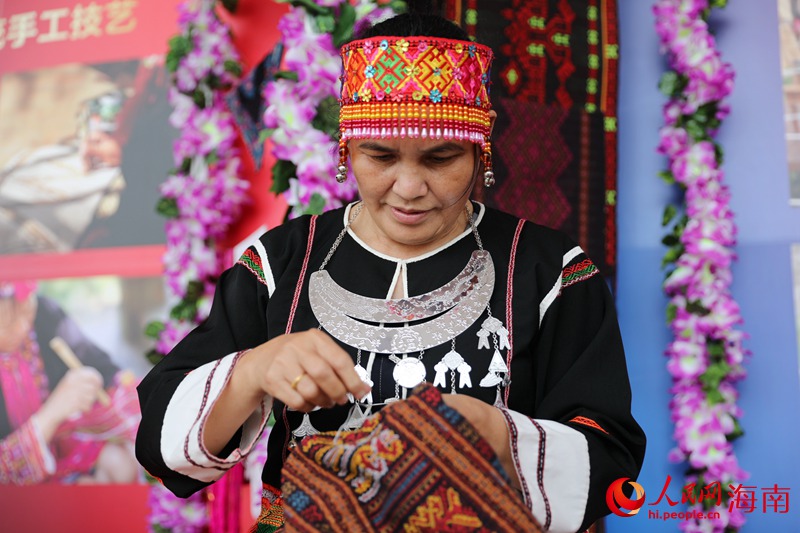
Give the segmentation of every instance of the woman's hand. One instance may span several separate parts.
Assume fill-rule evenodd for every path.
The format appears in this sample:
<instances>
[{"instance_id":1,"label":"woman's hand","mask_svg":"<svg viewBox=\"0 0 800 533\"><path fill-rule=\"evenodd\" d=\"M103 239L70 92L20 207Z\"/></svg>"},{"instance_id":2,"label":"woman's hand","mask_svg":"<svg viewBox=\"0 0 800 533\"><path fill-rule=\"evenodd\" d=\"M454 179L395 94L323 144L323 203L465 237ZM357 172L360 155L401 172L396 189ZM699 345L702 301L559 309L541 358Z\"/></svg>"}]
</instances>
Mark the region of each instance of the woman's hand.
<instances>
[{"instance_id":1,"label":"woman's hand","mask_svg":"<svg viewBox=\"0 0 800 533\"><path fill-rule=\"evenodd\" d=\"M45 402L35 415L45 440L49 442L58 426L70 417L88 411L93 405L97 398L98 392L102 389L103 379L100 373L92 367L82 367L80 368L70 369L58 383Z\"/></svg>"},{"instance_id":2,"label":"woman's hand","mask_svg":"<svg viewBox=\"0 0 800 533\"><path fill-rule=\"evenodd\" d=\"M331 407L336 404L342 405L348 402L347 393L359 399L369 393L371 387L362 381L356 372L351 357L327 333L314 329L304 332L282 335L244 354L237 365L241 379L250 381L250 389L276 398L292 409L307 412L319 407Z\"/></svg>"},{"instance_id":3,"label":"woman's hand","mask_svg":"<svg viewBox=\"0 0 800 533\"><path fill-rule=\"evenodd\" d=\"M210 412L203 434L205 447L212 453L219 453L234 433L261 403L265 395L269 395L295 410L309 412L319 406L326 407L346 403L349 392L359 399L369 393L370 387L362 381L355 371L352 359L333 339L319 330L314 329L308 331L282 335L244 353L236 364L230 380Z\"/></svg>"},{"instance_id":4,"label":"woman's hand","mask_svg":"<svg viewBox=\"0 0 800 533\"><path fill-rule=\"evenodd\" d=\"M512 486L519 490L520 484L511 453L509 436L505 418L499 409L480 400L462 394L443 394L442 398L447 405L457 411L470 422L490 445L498 457L504 469L511 480Z\"/></svg>"}]
</instances>

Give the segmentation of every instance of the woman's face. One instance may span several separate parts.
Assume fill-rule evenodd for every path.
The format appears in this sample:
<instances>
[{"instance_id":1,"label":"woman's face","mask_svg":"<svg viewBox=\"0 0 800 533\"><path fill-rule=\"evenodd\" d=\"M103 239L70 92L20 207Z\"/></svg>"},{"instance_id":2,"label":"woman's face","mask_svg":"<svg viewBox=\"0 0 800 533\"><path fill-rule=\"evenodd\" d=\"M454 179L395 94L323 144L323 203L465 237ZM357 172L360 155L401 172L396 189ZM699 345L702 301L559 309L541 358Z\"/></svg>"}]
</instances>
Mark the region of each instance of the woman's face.
<instances>
[{"instance_id":1,"label":"woman's face","mask_svg":"<svg viewBox=\"0 0 800 533\"><path fill-rule=\"evenodd\" d=\"M353 224L354 230L372 246L385 253L400 257L411 257L433 249L445 243L465 229L467 221L466 206L474 184L478 158L475 143L460 141L404 138L400 139L371 139L350 141L349 146L352 169L357 181L360 194L366 208Z\"/></svg>"},{"instance_id":2,"label":"woman's face","mask_svg":"<svg viewBox=\"0 0 800 533\"><path fill-rule=\"evenodd\" d=\"M11 352L19 348L23 342L29 335L32 329L37 307L35 297L32 296L21 302L12 297L5 298L0 298L0 353Z\"/></svg>"}]
</instances>

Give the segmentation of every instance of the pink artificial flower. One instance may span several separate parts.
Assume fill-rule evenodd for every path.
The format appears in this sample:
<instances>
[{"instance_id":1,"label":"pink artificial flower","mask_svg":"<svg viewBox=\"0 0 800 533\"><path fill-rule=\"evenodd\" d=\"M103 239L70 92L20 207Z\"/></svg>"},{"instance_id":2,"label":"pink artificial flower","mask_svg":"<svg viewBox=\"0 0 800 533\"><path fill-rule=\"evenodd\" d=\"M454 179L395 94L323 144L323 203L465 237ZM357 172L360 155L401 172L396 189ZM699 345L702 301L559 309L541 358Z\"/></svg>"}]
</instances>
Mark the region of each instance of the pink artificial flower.
<instances>
[{"instance_id":1,"label":"pink artificial flower","mask_svg":"<svg viewBox=\"0 0 800 533\"><path fill-rule=\"evenodd\" d=\"M689 147L689 137L685 129L666 126L660 130L660 142L658 148L658 152L671 158L675 158Z\"/></svg>"}]
</instances>

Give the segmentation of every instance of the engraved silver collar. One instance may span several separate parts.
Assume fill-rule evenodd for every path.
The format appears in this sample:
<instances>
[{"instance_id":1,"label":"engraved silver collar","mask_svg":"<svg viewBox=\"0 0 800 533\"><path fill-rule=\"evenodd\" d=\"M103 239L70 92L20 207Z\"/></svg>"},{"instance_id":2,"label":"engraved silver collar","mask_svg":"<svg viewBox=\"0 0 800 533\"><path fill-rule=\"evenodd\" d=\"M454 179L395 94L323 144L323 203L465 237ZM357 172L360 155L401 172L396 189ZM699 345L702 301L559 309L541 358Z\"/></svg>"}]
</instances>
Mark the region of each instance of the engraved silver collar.
<instances>
[{"instance_id":1,"label":"engraved silver collar","mask_svg":"<svg viewBox=\"0 0 800 533\"><path fill-rule=\"evenodd\" d=\"M309 281L309 297L312 310L323 329L345 344L365 351L388 354L401 354L419 352L451 341L476 322L488 305L494 288L495 272L491 255L483 248L473 215L468 218L479 249L473 252L468 263L458 275L442 287L421 295L398 299L378 299L365 297L348 291L337 284L325 269L333 254L340 244L350 225L360 212L362 204L358 204L348 222L338 236L318 271L312 274ZM384 327L383 324L394 324L405 323L406 327Z\"/></svg>"}]
</instances>

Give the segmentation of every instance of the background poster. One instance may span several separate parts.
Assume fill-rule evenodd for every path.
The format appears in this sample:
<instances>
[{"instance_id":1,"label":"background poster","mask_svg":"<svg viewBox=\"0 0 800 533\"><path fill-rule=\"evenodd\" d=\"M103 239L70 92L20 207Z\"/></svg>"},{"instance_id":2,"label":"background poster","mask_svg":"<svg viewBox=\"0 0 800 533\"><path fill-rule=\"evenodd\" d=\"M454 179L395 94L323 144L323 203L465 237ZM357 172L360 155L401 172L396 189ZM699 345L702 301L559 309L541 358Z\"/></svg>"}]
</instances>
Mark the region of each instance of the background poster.
<instances>
[{"instance_id":1,"label":"background poster","mask_svg":"<svg viewBox=\"0 0 800 533\"><path fill-rule=\"evenodd\" d=\"M164 64L168 39L177 32L177 0L98 0L86 3L72 0L0 1L0 279L0 484L17 490L3 493L3 508L21 508L36 493L26 492L20 485L71 487L49 499L69 499L67 492L93 484L138 487L145 477L132 454L132 441L139 416L135 387L149 367L144 355L152 343L143 334L145 323L166 313L161 275L165 220L155 212L160 186L173 166L172 143L177 134L169 124L168 77ZM144 492L132 487L123 491L140 501ZM90 401L77 400L80 390L91 390Z\"/></svg>"},{"instance_id":2,"label":"background poster","mask_svg":"<svg viewBox=\"0 0 800 533\"><path fill-rule=\"evenodd\" d=\"M790 203L794 206L800 206L800 2L796 0L778 0L779 28L781 55L781 67L783 79L784 97L784 112L790 183Z\"/></svg>"},{"instance_id":3,"label":"background poster","mask_svg":"<svg viewBox=\"0 0 800 533\"><path fill-rule=\"evenodd\" d=\"M795 320L798 350L798 357L800 357L800 244L796 243L791 245L791 256L793 279L793 290L795 314Z\"/></svg>"},{"instance_id":4,"label":"background poster","mask_svg":"<svg viewBox=\"0 0 800 533\"><path fill-rule=\"evenodd\" d=\"M0 4L0 139L0 273L0 278L11 279L104 274L158 274L164 241L163 218L155 212L160 186L173 166L172 143L178 133L169 125L168 76L163 63L169 37L176 33L176 0L109 0L84 3L67 0L8 0ZM132 270L121 271L131 259L138 264Z\"/></svg>"},{"instance_id":5,"label":"background poster","mask_svg":"<svg viewBox=\"0 0 800 533\"><path fill-rule=\"evenodd\" d=\"M143 482L144 474L132 455L135 432L140 416L135 387L149 366L143 356L148 344L141 333L146 323L165 312L162 281L159 277L131 278L100 276L93 277L7 283L0 283L0 453L0 484L24 485L49 482L82 484ZM92 399L82 400L88 386Z\"/></svg>"}]
</instances>

